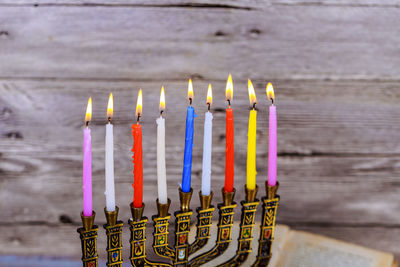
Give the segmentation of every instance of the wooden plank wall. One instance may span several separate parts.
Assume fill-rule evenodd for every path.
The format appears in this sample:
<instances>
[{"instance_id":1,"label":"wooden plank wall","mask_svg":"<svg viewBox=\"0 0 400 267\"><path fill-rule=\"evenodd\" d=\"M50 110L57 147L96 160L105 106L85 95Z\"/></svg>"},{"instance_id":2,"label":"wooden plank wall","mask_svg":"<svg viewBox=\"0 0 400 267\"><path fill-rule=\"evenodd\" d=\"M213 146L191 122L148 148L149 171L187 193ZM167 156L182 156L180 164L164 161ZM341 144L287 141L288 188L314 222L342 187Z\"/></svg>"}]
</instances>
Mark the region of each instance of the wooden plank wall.
<instances>
[{"instance_id":1,"label":"wooden plank wall","mask_svg":"<svg viewBox=\"0 0 400 267\"><path fill-rule=\"evenodd\" d=\"M107 98L112 90L115 98L115 156L117 201L124 221L129 217L128 205L132 196L131 131L138 88L144 89L144 114L143 118L145 214L151 216L155 209L156 167L155 134L159 91L162 84L166 85L167 101L167 145L168 191L175 210L178 201L177 186L180 181L183 155L187 79L193 76L195 89L194 105L199 116L196 120L192 184L196 191L192 207L198 204L197 193L201 180L202 133L207 84L211 82L214 88L214 114L212 183L216 202L221 200L220 191L224 177L224 107L224 85L229 71L234 77L235 151L237 199L243 198L243 185L245 180L246 134L248 111L247 78L253 78L259 102L257 153L258 183L261 187L267 175L267 102L265 94L266 81L271 81L275 84L278 110L278 140L280 194L282 198L278 221L297 229L303 229L394 253L400 258L400 108L400 69L399 44L400 6L398 1L350 1L346 0L200 1L61 1L1 0L0 5L0 254L65 256L80 258L79 238L75 230L80 223L81 197L82 124L87 97L92 96L94 101L93 141L94 205L99 226L104 223L104 128ZM105 242L99 244L100 257L104 257Z\"/></svg>"}]
</instances>

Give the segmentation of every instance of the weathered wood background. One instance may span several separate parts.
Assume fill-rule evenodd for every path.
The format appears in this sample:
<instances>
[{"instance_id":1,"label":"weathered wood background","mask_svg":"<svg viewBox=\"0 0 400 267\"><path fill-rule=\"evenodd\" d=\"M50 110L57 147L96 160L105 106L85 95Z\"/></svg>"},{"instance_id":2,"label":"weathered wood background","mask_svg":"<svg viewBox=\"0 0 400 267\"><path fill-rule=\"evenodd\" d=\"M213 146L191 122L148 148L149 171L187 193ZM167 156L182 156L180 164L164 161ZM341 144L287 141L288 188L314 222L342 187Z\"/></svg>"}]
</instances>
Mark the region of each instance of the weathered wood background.
<instances>
[{"instance_id":1,"label":"weathered wood background","mask_svg":"<svg viewBox=\"0 0 400 267\"><path fill-rule=\"evenodd\" d=\"M168 191L175 209L178 201L177 186L181 178L183 152L187 78L194 77L196 118L192 184L196 192L191 206L198 205L197 193L201 182L202 132L207 84L211 82L214 89L214 114L212 184L215 195L214 202L219 202L224 175L225 113L224 88L229 71L234 77L235 151L237 199L243 198L243 186L245 179L248 100L246 82L248 77L253 78L259 102L257 153L258 185L262 185L267 173L267 103L265 87L267 80L275 84L278 110L278 158L281 202L278 221L297 229L303 229L393 253L400 258L400 40L400 2L393 0L380 1L376 0L356 1L343 0L199 1L66 1L0 0L0 254L80 257L80 246L76 228L80 223L81 197L82 126L87 98L92 95L94 101L93 146L94 201L98 225L104 224L104 141L107 97L110 91L114 92L115 110L115 155L117 203L120 207L122 220L127 221L132 193L131 131L138 88L144 89L144 115L143 119L145 214L151 216L155 209L156 187L155 138L159 91L162 84L166 85L167 103L167 145ZM104 258L105 242L99 242L99 255Z\"/></svg>"}]
</instances>

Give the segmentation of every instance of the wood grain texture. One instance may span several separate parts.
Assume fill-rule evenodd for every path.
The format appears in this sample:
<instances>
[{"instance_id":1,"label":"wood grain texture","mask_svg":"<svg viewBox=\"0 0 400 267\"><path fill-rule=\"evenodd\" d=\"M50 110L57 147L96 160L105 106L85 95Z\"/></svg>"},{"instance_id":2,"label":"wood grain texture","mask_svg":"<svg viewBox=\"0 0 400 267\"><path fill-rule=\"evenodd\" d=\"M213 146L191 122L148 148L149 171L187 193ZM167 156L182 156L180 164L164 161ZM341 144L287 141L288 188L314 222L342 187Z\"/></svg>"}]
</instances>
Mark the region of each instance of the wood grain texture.
<instances>
[{"instance_id":1,"label":"wood grain texture","mask_svg":"<svg viewBox=\"0 0 400 267\"><path fill-rule=\"evenodd\" d=\"M192 184L195 191L192 207L198 206L197 190L201 182L202 137L207 84L211 81L214 91L214 114L212 184L216 203L221 201L220 191L224 178L225 110L224 92L226 75L231 72L235 81L233 106L235 110L235 156L237 199L242 199L245 177L248 101L246 79L253 78L259 102L257 152L258 185L262 187L267 173L267 102L265 94L266 81L272 80L276 90L278 113L278 176L282 200L279 210L279 221L292 227L326 235L395 253L399 258L400 201L400 167L400 108L400 61L398 54L400 10L398 1L298 0L247 1L224 0L184 1L176 0L146 1L118 1L0 0L0 233L0 254L79 256L79 242L75 229L80 223L79 213L81 206L82 125L87 98L92 95L94 101L93 142L94 199L98 225L104 223L104 128L108 93L113 91L115 103L115 155L117 203L120 207L122 220L128 220L132 193L131 130L138 88L143 88L144 100L143 121L145 214L150 217L155 211L156 155L155 136L159 91L162 84L166 85L167 154L168 191L173 204L171 210L177 209L178 197L177 187L181 179L187 78L194 77L196 118ZM65 242L50 246L60 236Z\"/></svg>"},{"instance_id":2,"label":"wood grain texture","mask_svg":"<svg viewBox=\"0 0 400 267\"><path fill-rule=\"evenodd\" d=\"M32 0L16 0L12 1L8 0L0 0L0 5L9 6L20 6L24 5L37 7L49 5L64 6L69 6L73 5L93 7L94 6L105 6L109 7L120 6L158 6L173 7L179 6L183 7L218 8L229 8L229 6L257 6L280 5L309 5L332 6L348 6L371 7L399 7L399 4L397 0L243 0L239 1L233 0L221 0L217 2L210 0L193 0L184 2L180 0L100 0L72 0L68 1L62 0L42 0L38 1Z\"/></svg>"},{"instance_id":3,"label":"wood grain texture","mask_svg":"<svg viewBox=\"0 0 400 267\"><path fill-rule=\"evenodd\" d=\"M80 5L15 6L4 6L0 11L2 20L0 73L2 77L57 78L139 79L174 80L185 79L192 74L209 79L223 79L229 70L236 77L244 79L248 77L263 79L267 77L284 78L399 78L400 60L396 55L400 41L397 26L400 22L400 8L390 8L347 6L289 5L245 4L233 5L241 8L231 8L232 2L217 8L213 6L198 8L177 1L175 5L167 2L162 6L107 6L96 6L92 8L84 8Z\"/></svg>"},{"instance_id":4,"label":"wood grain texture","mask_svg":"<svg viewBox=\"0 0 400 267\"><path fill-rule=\"evenodd\" d=\"M286 222L305 222L367 224L397 224L400 220L400 214L392 211L400 209L400 204L397 200L400 189L398 180L400 151L397 135L400 129L398 103L400 97L396 90L396 82L368 81L309 81L276 80L278 115L278 130L279 176L282 198L280 218ZM139 87L143 88L144 96L143 118L144 166L145 213L150 216L155 209L155 198L154 185L156 181L155 120L158 115L158 99L161 82L105 82L11 81L5 80L0 88L2 113L0 117L2 125L0 132L1 170L2 223L58 223L63 217L78 223L81 206L81 153L83 115L88 96L92 95L94 103L94 119L92 124L94 189L95 210L102 211L104 204L104 129L108 93L113 90L115 103L115 157L117 202L121 209L121 216L129 217L128 205L132 197L131 129L137 92ZM181 179L186 101L186 81L166 83L167 109L165 114L167 126L167 167L169 196L173 200L172 209L176 209L178 197L176 189ZM243 198L246 158L248 103L245 81L235 81L233 106L235 110L235 146L236 186L238 190L238 199ZM214 83L214 114L212 182L216 203L222 199L219 191L223 184L224 174L225 114L224 83L218 81ZM199 116L195 122L195 143L193 155L193 188L199 189L201 181L202 132L207 82L194 80L195 94L194 106ZM259 102L257 152L258 185L262 186L267 174L267 105L263 81L255 81ZM97 220L105 221L101 213ZM198 201L195 193L193 205Z\"/></svg>"}]
</instances>

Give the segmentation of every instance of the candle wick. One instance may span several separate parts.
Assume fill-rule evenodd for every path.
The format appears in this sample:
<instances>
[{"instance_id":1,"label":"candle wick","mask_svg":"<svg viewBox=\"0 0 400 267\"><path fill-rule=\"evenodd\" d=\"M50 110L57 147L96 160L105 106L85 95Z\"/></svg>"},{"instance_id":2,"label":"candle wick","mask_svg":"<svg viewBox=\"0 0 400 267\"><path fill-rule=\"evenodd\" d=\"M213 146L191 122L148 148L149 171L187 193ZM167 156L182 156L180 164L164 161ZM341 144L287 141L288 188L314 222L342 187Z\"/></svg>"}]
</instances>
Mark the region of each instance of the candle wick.
<instances>
[{"instance_id":1,"label":"candle wick","mask_svg":"<svg viewBox=\"0 0 400 267\"><path fill-rule=\"evenodd\" d=\"M191 106L192 104L192 98L189 98L189 102Z\"/></svg>"},{"instance_id":2,"label":"candle wick","mask_svg":"<svg viewBox=\"0 0 400 267\"><path fill-rule=\"evenodd\" d=\"M140 116L141 118L140 113L137 117L137 124L139 124Z\"/></svg>"},{"instance_id":3,"label":"candle wick","mask_svg":"<svg viewBox=\"0 0 400 267\"><path fill-rule=\"evenodd\" d=\"M208 111L210 111L211 105L210 103L207 103L208 107Z\"/></svg>"},{"instance_id":4,"label":"candle wick","mask_svg":"<svg viewBox=\"0 0 400 267\"><path fill-rule=\"evenodd\" d=\"M90 121L86 121L85 123L87 128L88 128L89 122Z\"/></svg>"},{"instance_id":5,"label":"candle wick","mask_svg":"<svg viewBox=\"0 0 400 267\"><path fill-rule=\"evenodd\" d=\"M230 99L227 99L228 105L230 109L231 105Z\"/></svg>"},{"instance_id":6,"label":"candle wick","mask_svg":"<svg viewBox=\"0 0 400 267\"><path fill-rule=\"evenodd\" d=\"M108 117L108 123L111 124L111 117Z\"/></svg>"},{"instance_id":7,"label":"candle wick","mask_svg":"<svg viewBox=\"0 0 400 267\"><path fill-rule=\"evenodd\" d=\"M274 99L272 97L271 100L272 105L274 105Z\"/></svg>"},{"instance_id":8,"label":"candle wick","mask_svg":"<svg viewBox=\"0 0 400 267\"><path fill-rule=\"evenodd\" d=\"M162 109L160 112L160 117L162 117L163 111Z\"/></svg>"},{"instance_id":9,"label":"candle wick","mask_svg":"<svg viewBox=\"0 0 400 267\"><path fill-rule=\"evenodd\" d=\"M255 101L253 104L253 111L255 109L256 105Z\"/></svg>"}]
</instances>

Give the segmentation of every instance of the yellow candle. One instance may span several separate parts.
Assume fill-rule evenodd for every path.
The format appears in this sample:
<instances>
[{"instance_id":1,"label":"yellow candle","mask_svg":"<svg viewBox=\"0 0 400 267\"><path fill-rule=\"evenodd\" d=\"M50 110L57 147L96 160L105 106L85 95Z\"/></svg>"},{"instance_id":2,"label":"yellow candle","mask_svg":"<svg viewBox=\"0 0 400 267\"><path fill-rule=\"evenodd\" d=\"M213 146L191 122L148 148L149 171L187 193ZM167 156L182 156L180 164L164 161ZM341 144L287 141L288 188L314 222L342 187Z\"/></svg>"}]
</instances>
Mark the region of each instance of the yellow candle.
<instances>
[{"instance_id":1,"label":"yellow candle","mask_svg":"<svg viewBox=\"0 0 400 267\"><path fill-rule=\"evenodd\" d=\"M247 177L246 186L248 190L254 190L256 186L256 141L257 117L257 112L255 109L255 105L257 102L255 92L253 86L249 78L248 83L248 88L250 103L252 105L253 109L250 111L248 129L248 135L247 158Z\"/></svg>"},{"instance_id":2,"label":"yellow candle","mask_svg":"<svg viewBox=\"0 0 400 267\"><path fill-rule=\"evenodd\" d=\"M255 110L251 110L250 112L248 130L248 137L247 158L247 189L251 190L255 190L256 178L256 138L257 116L257 111Z\"/></svg>"}]
</instances>

